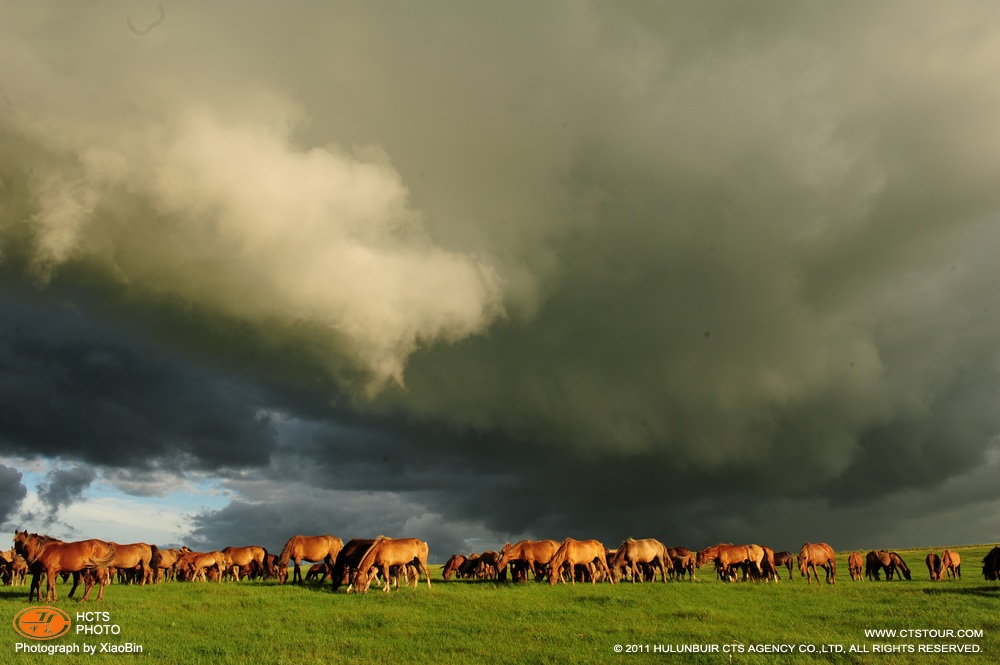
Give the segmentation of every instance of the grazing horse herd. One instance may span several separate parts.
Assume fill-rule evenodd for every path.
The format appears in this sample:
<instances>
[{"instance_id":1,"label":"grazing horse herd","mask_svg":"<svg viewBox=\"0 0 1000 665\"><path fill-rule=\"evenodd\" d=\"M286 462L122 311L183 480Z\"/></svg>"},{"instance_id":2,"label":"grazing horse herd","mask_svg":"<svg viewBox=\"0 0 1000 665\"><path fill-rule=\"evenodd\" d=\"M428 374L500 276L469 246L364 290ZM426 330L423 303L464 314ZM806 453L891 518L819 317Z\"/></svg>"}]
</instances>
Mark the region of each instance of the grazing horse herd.
<instances>
[{"instance_id":1,"label":"grazing horse herd","mask_svg":"<svg viewBox=\"0 0 1000 665\"><path fill-rule=\"evenodd\" d=\"M41 583L44 577L47 601L57 601L56 578L73 576L72 597L82 577L85 587L81 602L87 601L94 585L99 585L98 601L116 574L120 583L150 584L172 580L200 581L265 577L286 583L290 562L293 566L293 582L302 583L301 561L313 563L305 579L330 577L334 590L346 585L348 592L366 593L374 582L388 593L393 582L398 590L401 578L415 589L422 573L431 587L427 543L415 538L352 539L346 544L334 535L291 536L278 556L259 546L227 547L220 551L194 552L188 548L164 549L144 543L122 544L94 539L66 542L45 535L16 531L12 550L0 553L0 573L6 584L25 583L27 572L33 576L28 598L41 600ZM820 580L817 569L823 567L827 584L836 584L835 550L826 543L804 543L797 556L755 544L737 545L720 543L695 552L683 547L667 547L655 539L627 539L612 551L598 541L567 538L562 543L552 540L525 540L504 546L500 552L452 556L442 568L443 577L506 579L508 568L514 581L547 580L549 584L605 581L615 584L625 579L635 582L695 578L695 570L713 562L717 577L725 581L748 580L778 581L778 567L786 567L792 580L793 560L808 583ZM874 579L912 579L912 572L897 553L878 549L863 556L857 551L847 557L851 580ZM961 557L947 548L942 554L928 553L926 563L931 580L961 577ZM983 560L983 575L988 580L1000 580L1000 547L994 547Z\"/></svg>"}]
</instances>

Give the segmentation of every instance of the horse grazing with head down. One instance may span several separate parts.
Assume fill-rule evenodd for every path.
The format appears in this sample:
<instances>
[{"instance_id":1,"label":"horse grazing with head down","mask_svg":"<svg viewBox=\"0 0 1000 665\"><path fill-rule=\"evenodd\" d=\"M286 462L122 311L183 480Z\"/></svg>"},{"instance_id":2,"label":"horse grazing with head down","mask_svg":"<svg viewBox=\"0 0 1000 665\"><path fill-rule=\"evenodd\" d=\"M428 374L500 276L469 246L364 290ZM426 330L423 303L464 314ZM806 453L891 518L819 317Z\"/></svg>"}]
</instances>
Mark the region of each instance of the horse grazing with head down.
<instances>
[{"instance_id":1,"label":"horse grazing with head down","mask_svg":"<svg viewBox=\"0 0 1000 665\"><path fill-rule=\"evenodd\" d=\"M94 585L94 575L99 577L100 583L97 601L103 599L103 590L109 580L108 576L99 574L98 569L107 567L114 559L116 554L114 546L110 543L95 539L71 542L64 542L42 535L15 531L14 544L18 553L22 555L30 568L34 568L46 575L46 601L57 601L56 576L61 573L82 573L85 581L85 592L80 602L86 602Z\"/></svg>"},{"instance_id":2,"label":"horse grazing with head down","mask_svg":"<svg viewBox=\"0 0 1000 665\"><path fill-rule=\"evenodd\" d=\"M631 574L631 580L634 584L637 577L642 583L642 577L639 572L639 564L648 564L653 566L653 577L655 581L655 569L659 568L663 582L667 583L667 561L673 562L667 554L665 546L659 541L652 538L637 540L630 538L621 543L609 565L615 579L620 579L622 567L627 567Z\"/></svg>"},{"instance_id":3,"label":"horse grazing with head down","mask_svg":"<svg viewBox=\"0 0 1000 665\"><path fill-rule=\"evenodd\" d=\"M798 556L798 564L801 575L807 577L807 583L811 584L810 568L818 583L819 579L817 566L824 568L826 575L826 582L835 585L836 573L835 553L832 547L825 543L812 544L807 542L802 547Z\"/></svg>"},{"instance_id":4,"label":"horse grazing with head down","mask_svg":"<svg viewBox=\"0 0 1000 665\"><path fill-rule=\"evenodd\" d=\"M421 571L426 577L429 589L431 584L427 561L429 550L427 543L415 538L406 538L394 539L383 536L378 536L359 562L354 584L354 592L367 593L371 580L374 575L373 568L381 572L385 580L383 591L390 592L390 568L394 566L404 567L411 565L418 567L412 588L416 589ZM399 585L397 576L397 590Z\"/></svg>"},{"instance_id":5,"label":"horse grazing with head down","mask_svg":"<svg viewBox=\"0 0 1000 665\"><path fill-rule=\"evenodd\" d=\"M940 579L941 575L941 557L933 552L929 552L926 557L925 562L929 572L930 580L935 581Z\"/></svg>"},{"instance_id":6,"label":"horse grazing with head down","mask_svg":"<svg viewBox=\"0 0 1000 665\"><path fill-rule=\"evenodd\" d=\"M941 558L941 568L946 573L948 578L952 578L959 579L961 575L960 571L961 565L961 559L959 553L945 549Z\"/></svg>"},{"instance_id":7,"label":"horse grazing with head down","mask_svg":"<svg viewBox=\"0 0 1000 665\"><path fill-rule=\"evenodd\" d=\"M710 561L714 561L718 578L729 581L736 579L737 569L742 569L744 573L744 581L749 576L755 579L761 579L768 564L773 571L773 552L767 564L764 563L768 553L760 546L755 544L743 545L720 544L698 551L696 559L697 568Z\"/></svg>"},{"instance_id":8,"label":"horse grazing with head down","mask_svg":"<svg viewBox=\"0 0 1000 665\"><path fill-rule=\"evenodd\" d=\"M536 582L544 577L546 566L560 547L560 543L553 540L542 540L538 541L522 540L512 545L508 543L501 550L496 564L499 570L510 564L520 562L533 572Z\"/></svg>"},{"instance_id":9,"label":"horse grazing with head down","mask_svg":"<svg viewBox=\"0 0 1000 665\"><path fill-rule=\"evenodd\" d=\"M311 563L329 560L327 563L332 565L344 544L340 538L330 535L307 536L295 535L287 541L278 558L278 574L280 582L284 584L287 579L287 571L289 560L294 561L293 583L302 583L302 576L300 566L300 561L304 560Z\"/></svg>"},{"instance_id":10,"label":"horse grazing with head down","mask_svg":"<svg viewBox=\"0 0 1000 665\"><path fill-rule=\"evenodd\" d=\"M864 567L864 559L860 552L852 552L848 558L848 565L850 577L854 581L863 581Z\"/></svg>"},{"instance_id":11,"label":"horse grazing with head down","mask_svg":"<svg viewBox=\"0 0 1000 665\"><path fill-rule=\"evenodd\" d=\"M891 579L892 572L896 572L897 577L904 577L908 581L912 581L911 571L899 555L895 552L890 552L890 572L887 577Z\"/></svg>"},{"instance_id":12,"label":"horse grazing with head down","mask_svg":"<svg viewBox=\"0 0 1000 665\"><path fill-rule=\"evenodd\" d=\"M617 583L611 574L606 561L606 549L603 544L593 539L580 541L567 537L552 556L548 564L549 584L553 585L562 580L561 570L564 565L568 566L571 583L575 585L575 565L584 565L590 573L592 584L596 583L596 573L598 568L612 584Z\"/></svg>"},{"instance_id":13,"label":"horse grazing with head down","mask_svg":"<svg viewBox=\"0 0 1000 665\"><path fill-rule=\"evenodd\" d=\"M457 574L466 560L465 555L459 554L454 554L447 561L442 570L442 575L444 580L449 580L452 574Z\"/></svg>"}]
</instances>

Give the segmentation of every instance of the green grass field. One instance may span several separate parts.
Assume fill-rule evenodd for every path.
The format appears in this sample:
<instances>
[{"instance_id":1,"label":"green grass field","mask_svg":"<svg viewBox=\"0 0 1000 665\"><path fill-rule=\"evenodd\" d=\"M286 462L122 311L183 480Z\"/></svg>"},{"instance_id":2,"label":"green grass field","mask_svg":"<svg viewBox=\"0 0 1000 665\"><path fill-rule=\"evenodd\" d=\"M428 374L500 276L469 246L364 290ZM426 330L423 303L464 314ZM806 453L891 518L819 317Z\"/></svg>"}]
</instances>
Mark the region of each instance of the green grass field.
<instances>
[{"instance_id":1,"label":"green grass field","mask_svg":"<svg viewBox=\"0 0 1000 665\"><path fill-rule=\"evenodd\" d=\"M1000 660L1000 584L983 581L980 562L990 546L957 547L963 558L963 579L930 583L923 561L928 550L898 550L913 571L913 582L851 582L844 552L838 558L838 585L808 585L798 572L776 584L719 582L707 565L696 582L557 585L441 580L438 566L433 568L432 585L385 594L374 590L365 596L331 592L329 585L280 586L273 582L159 584L151 587L109 585L103 601L81 604L64 598L70 585L60 585L60 600L54 604L74 617L77 611L106 611L121 633L105 636L72 634L44 644L94 646L129 643L142 645L143 654L48 655L15 653L19 637L10 622L26 606L27 587L0 587L0 603L5 609L7 637L0 645L0 662L177 663L360 663L383 662L472 663L476 662L591 663L650 661L681 663L982 663ZM956 631L951 637L904 636L878 638L865 636L869 629ZM921 645L937 648L968 644L980 650L972 653L918 653ZM763 645L794 645L792 654L750 651ZM719 649L708 653L662 652L696 644ZM914 653L880 653L871 650L880 645L914 649ZM959 630L982 631L971 636L957 637ZM852 645L869 651L848 652Z\"/></svg>"}]
</instances>

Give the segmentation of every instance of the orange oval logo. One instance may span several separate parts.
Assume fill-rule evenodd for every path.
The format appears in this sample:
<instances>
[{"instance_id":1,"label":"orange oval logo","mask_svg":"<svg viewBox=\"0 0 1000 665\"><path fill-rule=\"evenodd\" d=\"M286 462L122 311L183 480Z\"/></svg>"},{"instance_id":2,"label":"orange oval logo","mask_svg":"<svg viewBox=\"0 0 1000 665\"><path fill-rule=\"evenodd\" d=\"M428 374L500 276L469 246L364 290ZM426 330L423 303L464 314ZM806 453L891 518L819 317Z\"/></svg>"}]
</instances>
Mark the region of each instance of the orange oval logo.
<instances>
[{"instance_id":1,"label":"orange oval logo","mask_svg":"<svg viewBox=\"0 0 1000 665\"><path fill-rule=\"evenodd\" d=\"M13 624L18 633L27 638L37 640L47 640L57 638L69 632L71 625L71 618L66 612L58 608L50 606L37 606L25 609L18 613L13 620Z\"/></svg>"}]
</instances>

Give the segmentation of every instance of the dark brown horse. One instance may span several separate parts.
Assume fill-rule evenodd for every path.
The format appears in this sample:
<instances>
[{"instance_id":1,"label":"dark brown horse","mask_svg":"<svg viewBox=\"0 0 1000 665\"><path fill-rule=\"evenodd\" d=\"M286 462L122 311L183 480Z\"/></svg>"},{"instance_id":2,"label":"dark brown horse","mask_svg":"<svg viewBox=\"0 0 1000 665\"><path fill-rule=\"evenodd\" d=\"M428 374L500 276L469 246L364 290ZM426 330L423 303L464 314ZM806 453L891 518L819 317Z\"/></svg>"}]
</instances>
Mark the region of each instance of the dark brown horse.
<instances>
[{"instance_id":1,"label":"dark brown horse","mask_svg":"<svg viewBox=\"0 0 1000 665\"><path fill-rule=\"evenodd\" d=\"M774 563L776 568L783 566L788 570L789 576L789 580L793 581L793 571L795 564L795 555L788 551L774 552Z\"/></svg>"},{"instance_id":2,"label":"dark brown horse","mask_svg":"<svg viewBox=\"0 0 1000 665\"><path fill-rule=\"evenodd\" d=\"M925 562L929 572L930 580L935 581L941 579L941 557L933 552L929 552L926 557Z\"/></svg>"},{"instance_id":3,"label":"dark brown horse","mask_svg":"<svg viewBox=\"0 0 1000 665\"><path fill-rule=\"evenodd\" d=\"M413 583L413 589L417 587L421 571L426 576L428 588L432 587L427 565L428 549L427 543L415 538L405 538L395 539L379 536L361 559L354 584L354 592L367 593L372 576L371 568L381 571L385 579L383 592L390 592L390 567L414 565L418 570Z\"/></svg>"},{"instance_id":4,"label":"dark brown horse","mask_svg":"<svg viewBox=\"0 0 1000 665\"><path fill-rule=\"evenodd\" d=\"M849 573L853 581L863 581L864 569L864 559L860 552L853 552L849 555L848 562Z\"/></svg>"},{"instance_id":5,"label":"dark brown horse","mask_svg":"<svg viewBox=\"0 0 1000 665\"><path fill-rule=\"evenodd\" d=\"M329 563L333 563L344 545L340 538L330 535L307 536L295 535L287 541L278 558L278 576L282 584L286 582L288 564L291 559L294 563L293 583L302 583L302 577L300 566L300 561L315 562L324 561L329 557Z\"/></svg>"},{"instance_id":6,"label":"dark brown horse","mask_svg":"<svg viewBox=\"0 0 1000 665\"><path fill-rule=\"evenodd\" d=\"M961 556L956 552L945 549L941 558L941 565L942 569L946 574L948 578L960 579L961 575Z\"/></svg>"},{"instance_id":7,"label":"dark brown horse","mask_svg":"<svg viewBox=\"0 0 1000 665\"><path fill-rule=\"evenodd\" d=\"M331 566L324 562L320 562L312 565L308 570L305 577L306 581L317 579L319 583L324 582L329 575Z\"/></svg>"},{"instance_id":8,"label":"dark brown horse","mask_svg":"<svg viewBox=\"0 0 1000 665\"><path fill-rule=\"evenodd\" d=\"M98 569L107 567L115 558L115 550L113 545L107 542L94 539L70 542L62 542L47 536L15 531L15 549L23 556L30 567L36 567L46 575L46 602L58 600L56 586L56 576L61 572L83 573L85 585L85 592L80 602L86 602L94 585L94 577L99 576L100 583L97 601L101 600L108 579L106 575L100 575Z\"/></svg>"},{"instance_id":9,"label":"dark brown horse","mask_svg":"<svg viewBox=\"0 0 1000 665\"><path fill-rule=\"evenodd\" d=\"M564 565L568 566L571 583L575 585L575 566L579 564L585 566L590 571L592 584L596 582L596 572L595 567L605 574L607 578L612 584L616 583L610 572L606 562L605 555L606 549L602 543L593 539L581 541L570 538L566 538L553 555L548 564L549 584L553 585L562 580L561 571Z\"/></svg>"},{"instance_id":10,"label":"dark brown horse","mask_svg":"<svg viewBox=\"0 0 1000 665\"><path fill-rule=\"evenodd\" d=\"M984 578L988 581L995 581L1000 579L1000 545L991 549L989 553L982 559L982 571Z\"/></svg>"},{"instance_id":11,"label":"dark brown horse","mask_svg":"<svg viewBox=\"0 0 1000 665\"><path fill-rule=\"evenodd\" d=\"M374 543L376 539L351 539L340 551L335 559L331 572L331 580L334 591L342 585L348 585L348 592L353 591L353 585L361 561Z\"/></svg>"},{"instance_id":12,"label":"dark brown horse","mask_svg":"<svg viewBox=\"0 0 1000 665\"><path fill-rule=\"evenodd\" d=\"M559 548L560 544L553 540L542 540L538 541L522 540L513 545L507 544L501 550L497 565L501 569L510 563L520 561L532 571L537 581L544 578L546 566Z\"/></svg>"},{"instance_id":13,"label":"dark brown horse","mask_svg":"<svg viewBox=\"0 0 1000 665\"><path fill-rule=\"evenodd\" d=\"M825 543L812 544L807 542L802 547L798 556L798 565L801 575L807 577L807 583L811 584L810 568L818 583L819 579L817 566L824 568L826 575L826 582L835 585L836 575L835 553L832 547Z\"/></svg>"},{"instance_id":14,"label":"dark brown horse","mask_svg":"<svg viewBox=\"0 0 1000 665\"><path fill-rule=\"evenodd\" d=\"M887 580L891 579L892 567L891 555L885 550L869 551L866 556L866 563L865 574L868 579L876 581L880 579L879 575L880 571L884 571L886 575Z\"/></svg>"}]
</instances>

